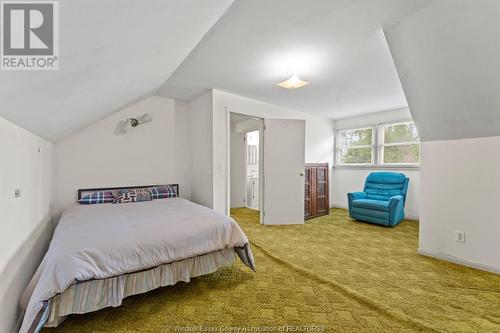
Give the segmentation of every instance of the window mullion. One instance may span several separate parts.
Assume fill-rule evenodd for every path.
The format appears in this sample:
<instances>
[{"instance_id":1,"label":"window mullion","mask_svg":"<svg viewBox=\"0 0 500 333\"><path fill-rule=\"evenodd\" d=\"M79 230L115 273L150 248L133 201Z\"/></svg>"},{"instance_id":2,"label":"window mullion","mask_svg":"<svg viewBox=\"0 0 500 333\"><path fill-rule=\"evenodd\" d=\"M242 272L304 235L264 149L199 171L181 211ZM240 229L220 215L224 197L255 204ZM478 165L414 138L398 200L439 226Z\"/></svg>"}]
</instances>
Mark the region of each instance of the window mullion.
<instances>
[{"instance_id":1,"label":"window mullion","mask_svg":"<svg viewBox=\"0 0 500 333\"><path fill-rule=\"evenodd\" d=\"M388 143L383 143L382 146L388 146L386 147L397 146L402 146L415 145L420 143L418 141L414 141L412 142L406 142Z\"/></svg>"}]
</instances>

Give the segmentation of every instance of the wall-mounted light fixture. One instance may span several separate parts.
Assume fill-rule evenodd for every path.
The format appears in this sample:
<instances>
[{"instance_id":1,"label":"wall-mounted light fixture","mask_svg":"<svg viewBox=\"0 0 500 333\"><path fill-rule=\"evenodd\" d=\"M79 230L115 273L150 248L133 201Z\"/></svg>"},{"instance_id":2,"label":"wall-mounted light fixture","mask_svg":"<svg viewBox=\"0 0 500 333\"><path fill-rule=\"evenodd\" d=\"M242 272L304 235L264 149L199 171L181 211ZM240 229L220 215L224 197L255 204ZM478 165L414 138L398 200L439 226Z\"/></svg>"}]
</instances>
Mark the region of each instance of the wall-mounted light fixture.
<instances>
[{"instance_id":1,"label":"wall-mounted light fixture","mask_svg":"<svg viewBox=\"0 0 500 333\"><path fill-rule=\"evenodd\" d=\"M153 119L151 115L147 113L144 114L135 118L128 118L119 122L115 130L115 134L123 134L138 126L152 121L152 119Z\"/></svg>"}]
</instances>

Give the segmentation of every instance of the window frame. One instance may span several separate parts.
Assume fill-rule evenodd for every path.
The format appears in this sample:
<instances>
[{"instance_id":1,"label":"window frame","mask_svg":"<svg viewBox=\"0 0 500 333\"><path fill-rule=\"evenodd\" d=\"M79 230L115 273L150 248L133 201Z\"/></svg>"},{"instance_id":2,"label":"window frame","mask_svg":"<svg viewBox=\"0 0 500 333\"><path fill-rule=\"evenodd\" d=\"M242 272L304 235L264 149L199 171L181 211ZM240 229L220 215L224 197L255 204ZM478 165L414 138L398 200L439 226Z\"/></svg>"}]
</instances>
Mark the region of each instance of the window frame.
<instances>
[{"instance_id":1,"label":"window frame","mask_svg":"<svg viewBox=\"0 0 500 333\"><path fill-rule=\"evenodd\" d=\"M420 166L420 140L403 142L391 143L385 143L385 129L388 127L406 124L411 123L415 123L410 120L408 121L400 121L384 123L377 126L379 140L378 149L378 165L383 166L403 166L416 167ZM414 145L417 144L419 148L419 159L417 163L384 163L384 153L385 147L392 147L403 146Z\"/></svg>"},{"instance_id":2,"label":"window frame","mask_svg":"<svg viewBox=\"0 0 500 333\"><path fill-rule=\"evenodd\" d=\"M345 128L337 130L336 141L337 143L335 148L336 152L336 164L340 166L372 166L376 165L377 158L376 155L376 126L365 126L361 127ZM342 163L341 154L342 140L341 140L343 132L361 130L366 130L371 128L372 132L372 136L371 145L364 145L354 146L351 148L371 148L371 159L370 163Z\"/></svg>"},{"instance_id":3,"label":"window frame","mask_svg":"<svg viewBox=\"0 0 500 333\"><path fill-rule=\"evenodd\" d=\"M397 120L363 126L358 126L335 129L335 149L334 154L335 164L335 168L342 169L404 169L415 170L420 168L421 156L421 149L420 140L408 142L384 144L385 128L391 126L413 122L413 120ZM372 129L372 150L371 154L372 158L371 163L342 163L341 160L342 132L364 129ZM418 144L419 148L419 163L384 163L383 160L384 146L391 146L408 145L411 144ZM359 148L368 147L370 145L363 145Z\"/></svg>"}]
</instances>

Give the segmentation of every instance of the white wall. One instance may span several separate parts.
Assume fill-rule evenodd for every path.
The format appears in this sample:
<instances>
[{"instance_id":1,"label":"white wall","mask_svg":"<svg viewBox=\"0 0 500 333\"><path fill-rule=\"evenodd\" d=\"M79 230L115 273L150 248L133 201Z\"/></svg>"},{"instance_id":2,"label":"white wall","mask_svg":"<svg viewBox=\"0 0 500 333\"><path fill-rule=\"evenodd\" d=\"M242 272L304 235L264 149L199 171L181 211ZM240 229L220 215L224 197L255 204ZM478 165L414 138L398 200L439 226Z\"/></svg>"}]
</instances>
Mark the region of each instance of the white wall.
<instances>
[{"instance_id":1,"label":"white wall","mask_svg":"<svg viewBox=\"0 0 500 333\"><path fill-rule=\"evenodd\" d=\"M40 262L50 239L52 228L52 204L53 200L52 173L53 145L0 117L0 209L2 216L0 223L2 231L0 235L0 302L2 306L0 313L0 333L12 332L21 313L18 305L20 296ZM17 187L21 189L21 195L18 199L14 197L14 191Z\"/></svg>"},{"instance_id":2,"label":"white wall","mask_svg":"<svg viewBox=\"0 0 500 333\"><path fill-rule=\"evenodd\" d=\"M428 254L450 260L473 265L500 273L500 137L466 139L459 140L422 142L421 185L421 210L419 248L420 253ZM466 242L462 243L455 242L455 231L464 231Z\"/></svg>"},{"instance_id":3,"label":"white wall","mask_svg":"<svg viewBox=\"0 0 500 333\"><path fill-rule=\"evenodd\" d=\"M411 121L412 117L409 108L403 108L397 109L378 112L368 114L354 117L340 119L336 120L334 125L336 130L339 129L347 129L379 124L398 121Z\"/></svg>"},{"instance_id":4,"label":"white wall","mask_svg":"<svg viewBox=\"0 0 500 333\"><path fill-rule=\"evenodd\" d=\"M342 167L334 168L332 180L333 181L331 195L331 201L335 207L348 208L347 197L347 193L350 192L362 191L364 184L366 178L370 172L379 171L389 171L400 172L406 174L410 180L405 208L405 214L407 219L419 220L419 209L420 171L417 169L401 169L393 168L389 169L357 167ZM399 109L379 112L356 117L342 119L335 121L335 126L336 130L374 125L396 121L406 121L411 120L411 115L408 108Z\"/></svg>"},{"instance_id":5,"label":"white wall","mask_svg":"<svg viewBox=\"0 0 500 333\"><path fill-rule=\"evenodd\" d=\"M305 163L326 162L333 166L333 121L325 118L319 117L282 107L258 101L218 90L213 90L213 159L214 181L213 208L218 211L222 212L226 212L226 195L227 183L226 179L227 163L227 158L226 153L227 147L226 128L227 124L226 113L228 108L231 112L249 115L261 118L304 119L306 124L305 153Z\"/></svg>"},{"instance_id":6,"label":"white wall","mask_svg":"<svg viewBox=\"0 0 500 333\"><path fill-rule=\"evenodd\" d=\"M434 1L432 5L383 28L409 104L423 143L421 158L420 253L500 272L500 100L498 94L500 87L500 50L499 46L500 30L500 2L496 0L452 0L446 1ZM466 244L454 242L455 231L466 231Z\"/></svg>"},{"instance_id":7,"label":"white wall","mask_svg":"<svg viewBox=\"0 0 500 333\"><path fill-rule=\"evenodd\" d=\"M173 100L161 97L153 96L145 99L114 114L65 139L56 143L55 148L57 202L57 209L60 211L76 201L76 190L80 188L175 183L179 183L181 196L190 198L190 185L189 106L184 103L177 103ZM124 134L115 134L115 129L119 121L138 116L148 112L153 118L152 122L139 126Z\"/></svg>"},{"instance_id":8,"label":"white wall","mask_svg":"<svg viewBox=\"0 0 500 333\"><path fill-rule=\"evenodd\" d=\"M192 165L191 166L191 201L213 208L213 191L212 187L213 181L213 166L212 162L213 158L213 145L212 136L213 130L212 126L213 122L213 105L212 92L210 91L192 100L190 106L189 126L191 135L190 142L190 149Z\"/></svg>"}]
</instances>

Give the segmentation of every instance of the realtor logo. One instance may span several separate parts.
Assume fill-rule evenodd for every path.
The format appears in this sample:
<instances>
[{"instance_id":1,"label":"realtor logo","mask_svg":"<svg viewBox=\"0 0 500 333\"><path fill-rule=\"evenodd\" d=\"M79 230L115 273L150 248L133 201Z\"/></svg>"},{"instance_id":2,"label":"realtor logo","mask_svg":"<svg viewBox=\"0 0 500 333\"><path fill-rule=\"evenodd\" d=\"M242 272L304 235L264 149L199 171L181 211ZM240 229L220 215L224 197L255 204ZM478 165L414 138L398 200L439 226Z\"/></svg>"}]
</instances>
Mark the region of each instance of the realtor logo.
<instances>
[{"instance_id":1,"label":"realtor logo","mask_svg":"<svg viewBox=\"0 0 500 333\"><path fill-rule=\"evenodd\" d=\"M0 69L5 70L57 70L59 66L58 55L58 2L54 1L2 1L0 18L1 24Z\"/></svg>"}]
</instances>

